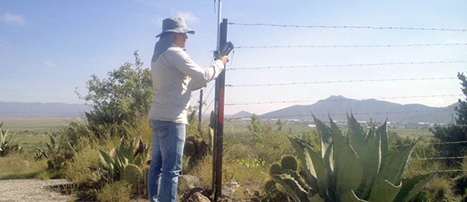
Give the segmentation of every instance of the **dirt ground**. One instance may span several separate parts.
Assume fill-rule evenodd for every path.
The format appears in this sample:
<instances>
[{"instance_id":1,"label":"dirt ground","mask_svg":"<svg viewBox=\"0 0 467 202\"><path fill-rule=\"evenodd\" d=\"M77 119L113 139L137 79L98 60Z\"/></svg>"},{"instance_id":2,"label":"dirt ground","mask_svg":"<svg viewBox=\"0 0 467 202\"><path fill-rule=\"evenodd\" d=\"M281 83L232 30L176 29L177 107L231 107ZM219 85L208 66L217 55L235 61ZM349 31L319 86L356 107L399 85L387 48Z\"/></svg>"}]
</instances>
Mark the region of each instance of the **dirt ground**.
<instances>
[{"instance_id":1,"label":"dirt ground","mask_svg":"<svg viewBox=\"0 0 467 202\"><path fill-rule=\"evenodd\" d=\"M53 187L60 186L60 185L69 184L69 182L63 179L46 180L34 179L27 179L23 180L0 180L0 202L11 201L20 201L51 202L59 202L72 201L71 196L62 194L53 190Z\"/></svg>"}]
</instances>

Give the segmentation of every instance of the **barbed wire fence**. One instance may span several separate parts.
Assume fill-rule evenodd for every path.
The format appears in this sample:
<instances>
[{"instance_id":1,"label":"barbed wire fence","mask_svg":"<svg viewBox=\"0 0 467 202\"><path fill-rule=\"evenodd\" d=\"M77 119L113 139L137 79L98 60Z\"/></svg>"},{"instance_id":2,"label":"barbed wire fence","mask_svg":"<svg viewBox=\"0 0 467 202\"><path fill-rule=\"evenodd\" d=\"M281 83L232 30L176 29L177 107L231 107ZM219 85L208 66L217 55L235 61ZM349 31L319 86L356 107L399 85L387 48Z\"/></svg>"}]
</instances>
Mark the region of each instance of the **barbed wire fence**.
<instances>
[{"instance_id":1,"label":"barbed wire fence","mask_svg":"<svg viewBox=\"0 0 467 202\"><path fill-rule=\"evenodd\" d=\"M467 60L448 60L438 61L432 60L430 61L402 61L374 63L334 64L281 65L282 66L259 66L229 67L226 71L233 73L239 71L263 71L275 69L295 69L318 68L330 68L337 67L360 68L364 67L368 68L386 66L420 65L459 64L467 64ZM303 45L242 45L234 47L239 50L250 49L289 49L296 48L307 49L352 48L360 49L365 48L409 48L432 47L467 47L467 43L414 43L410 44L344 44L322 45L315 44ZM417 78L392 78L370 79L331 80L317 81L310 81L271 83L241 84L243 83L226 84L226 87L233 88L251 88L287 86L328 84L345 83L359 83L392 82L429 81L446 80L456 80L458 77L421 77ZM424 27L395 27L373 26L340 26L318 25L299 25L281 24L228 22L228 24L234 26L263 26L281 28L324 29L348 29L371 30L395 30L418 31L457 32L467 32L467 29L436 28ZM312 114L312 112L302 112L302 114L295 114L276 116L261 116L261 118L270 120L275 119L292 119L303 118L311 120L313 115L318 116L346 116L350 114L359 115L420 114L429 114L438 111L446 111L453 112L453 109L443 108L445 109L425 110L397 111L383 111L363 112ZM258 105L291 104L325 102L335 102L349 100L347 99L308 99L304 100L257 101L241 102L226 102L225 107L237 106ZM392 96L360 98L355 100L370 100L368 99L383 100L426 98L461 97L462 94L435 94L429 95ZM430 156L426 157L412 157L409 162L409 167L411 162L429 162L449 160L460 160L467 159L467 156ZM467 141L457 141L453 142L428 142L427 144L430 146L467 144ZM427 173L436 172L440 173L457 172L467 172L467 170L456 169L446 170L433 170L415 171L419 173ZM226 122L251 118L251 116L242 116L233 118L225 118ZM450 126L463 127L467 127L467 125L463 125L447 124ZM206 102L213 89L212 87L210 91L205 97ZM207 105L206 110L214 103L214 99ZM437 126L446 126L439 123ZM203 116L208 110L202 112Z\"/></svg>"}]
</instances>

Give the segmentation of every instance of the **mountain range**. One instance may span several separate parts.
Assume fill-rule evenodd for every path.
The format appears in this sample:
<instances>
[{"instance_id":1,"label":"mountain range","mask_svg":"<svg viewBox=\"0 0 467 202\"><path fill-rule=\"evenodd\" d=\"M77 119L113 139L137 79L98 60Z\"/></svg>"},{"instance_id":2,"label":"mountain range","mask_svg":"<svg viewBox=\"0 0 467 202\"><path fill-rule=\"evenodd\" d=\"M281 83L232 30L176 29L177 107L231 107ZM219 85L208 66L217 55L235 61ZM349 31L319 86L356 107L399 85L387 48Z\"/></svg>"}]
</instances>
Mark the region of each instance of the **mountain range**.
<instances>
[{"instance_id":1,"label":"mountain range","mask_svg":"<svg viewBox=\"0 0 467 202\"><path fill-rule=\"evenodd\" d=\"M66 118L83 117L80 115L84 115L84 111L88 111L92 108L90 106L82 104L75 104L53 103L32 103L10 102L0 102L0 118Z\"/></svg>"},{"instance_id":2,"label":"mountain range","mask_svg":"<svg viewBox=\"0 0 467 202\"><path fill-rule=\"evenodd\" d=\"M308 120L312 119L312 114L322 120L326 120L330 117L334 120L346 120L347 114L352 114L359 120L365 120L384 121L387 119L391 122L417 123L421 122L438 123L449 123L453 122L455 115L454 107L458 105L455 103L446 107L431 107L419 104L400 104L384 101L372 99L364 100L358 100L346 98L342 96L332 96L328 98L309 105L296 105L259 115L257 117L264 119L293 119ZM229 118L242 118L252 116L247 112L243 111L236 114L229 116Z\"/></svg>"},{"instance_id":3,"label":"mountain range","mask_svg":"<svg viewBox=\"0 0 467 202\"><path fill-rule=\"evenodd\" d=\"M367 120L383 121L387 119L391 122L396 122L417 123L421 122L438 123L449 123L453 122L455 115L454 107L458 105L458 102L446 107L431 107L419 104L400 104L384 101L372 99L364 100L358 100L346 98L342 96L333 96L310 105L295 105L263 114L258 115L259 118L266 119L291 119L310 120L313 115L322 120L326 120L329 116L334 120L341 121L346 120L347 114L353 114L359 120ZM92 107L82 104L48 103L31 103L9 102L0 102L0 118L46 118L83 117L84 111L89 111ZM233 115L226 115L225 118L250 118L252 114L244 110Z\"/></svg>"}]
</instances>

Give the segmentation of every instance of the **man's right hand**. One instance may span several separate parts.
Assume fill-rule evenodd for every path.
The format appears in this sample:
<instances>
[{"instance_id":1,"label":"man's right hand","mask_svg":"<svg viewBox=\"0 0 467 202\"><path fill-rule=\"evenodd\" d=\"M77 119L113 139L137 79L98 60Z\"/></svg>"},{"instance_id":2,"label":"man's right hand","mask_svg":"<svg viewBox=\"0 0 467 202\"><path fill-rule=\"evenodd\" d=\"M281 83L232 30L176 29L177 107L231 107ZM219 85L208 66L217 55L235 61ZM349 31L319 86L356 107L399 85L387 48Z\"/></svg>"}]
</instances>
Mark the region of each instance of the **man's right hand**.
<instances>
[{"instance_id":1,"label":"man's right hand","mask_svg":"<svg viewBox=\"0 0 467 202\"><path fill-rule=\"evenodd\" d=\"M224 65L228 62L228 56L220 56L216 59L222 61Z\"/></svg>"}]
</instances>

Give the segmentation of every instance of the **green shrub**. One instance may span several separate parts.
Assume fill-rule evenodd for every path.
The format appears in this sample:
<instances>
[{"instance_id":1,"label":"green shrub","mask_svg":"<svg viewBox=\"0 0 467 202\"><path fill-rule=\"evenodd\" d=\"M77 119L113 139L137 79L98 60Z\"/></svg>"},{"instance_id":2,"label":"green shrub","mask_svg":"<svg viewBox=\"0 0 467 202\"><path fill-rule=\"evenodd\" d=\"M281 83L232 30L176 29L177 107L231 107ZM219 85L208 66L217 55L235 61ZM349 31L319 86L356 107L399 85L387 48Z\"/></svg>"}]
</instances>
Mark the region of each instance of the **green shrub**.
<instances>
[{"instance_id":1,"label":"green shrub","mask_svg":"<svg viewBox=\"0 0 467 202\"><path fill-rule=\"evenodd\" d=\"M430 201L456 201L456 199L450 197L452 196L450 185L450 181L447 179L438 176L430 183L411 200L415 202Z\"/></svg>"},{"instance_id":2,"label":"green shrub","mask_svg":"<svg viewBox=\"0 0 467 202\"><path fill-rule=\"evenodd\" d=\"M128 62L123 65L118 69L108 73L108 79L99 79L96 75L92 75L90 80L87 83L88 94L81 97L92 106L93 110L86 114L87 121L92 131L97 131L96 135L103 134L98 131L109 130L113 125L114 129L120 130L119 126L124 123L133 125L139 116L146 117L149 110L152 97L152 77L149 69L142 68L143 64L140 59L137 51L134 52L135 64ZM111 132L111 134L121 134L117 132L115 133Z\"/></svg>"},{"instance_id":3,"label":"green shrub","mask_svg":"<svg viewBox=\"0 0 467 202\"><path fill-rule=\"evenodd\" d=\"M429 130L433 133L435 138L442 142L446 142L467 141L467 127L463 127L467 124L467 81L466 76L462 73L458 73L458 77L461 82L461 90L465 97L458 100L458 106L455 107L455 109L457 116L455 120L455 124L451 124L446 127L442 126L436 126ZM441 156L462 156L466 155L467 151L467 147L465 147L465 144L439 144L436 148L440 153ZM460 159L450 159L445 161L449 165L454 165L460 162Z\"/></svg>"}]
</instances>

